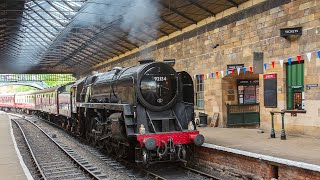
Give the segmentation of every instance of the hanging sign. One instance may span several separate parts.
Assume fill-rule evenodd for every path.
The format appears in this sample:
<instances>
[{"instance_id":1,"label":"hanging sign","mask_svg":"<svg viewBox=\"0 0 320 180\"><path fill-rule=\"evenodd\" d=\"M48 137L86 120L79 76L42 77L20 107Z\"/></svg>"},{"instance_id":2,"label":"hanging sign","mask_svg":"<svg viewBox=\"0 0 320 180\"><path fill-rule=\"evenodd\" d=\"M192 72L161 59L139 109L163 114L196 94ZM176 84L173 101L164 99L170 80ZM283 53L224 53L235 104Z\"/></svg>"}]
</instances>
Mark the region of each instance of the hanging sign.
<instances>
[{"instance_id":1,"label":"hanging sign","mask_svg":"<svg viewBox=\"0 0 320 180\"><path fill-rule=\"evenodd\" d=\"M292 28L288 28L280 29L280 35L281 37L285 37L285 38L292 35L302 35L302 27L296 27Z\"/></svg>"},{"instance_id":2,"label":"hanging sign","mask_svg":"<svg viewBox=\"0 0 320 180\"><path fill-rule=\"evenodd\" d=\"M244 64L230 64L232 65L227 65L227 70L233 71L231 70L233 69L237 69L238 68L242 69L244 66Z\"/></svg>"},{"instance_id":3,"label":"hanging sign","mask_svg":"<svg viewBox=\"0 0 320 180\"><path fill-rule=\"evenodd\" d=\"M307 90L310 90L312 86L313 87L318 87L318 84L307 84L306 87Z\"/></svg>"}]
</instances>

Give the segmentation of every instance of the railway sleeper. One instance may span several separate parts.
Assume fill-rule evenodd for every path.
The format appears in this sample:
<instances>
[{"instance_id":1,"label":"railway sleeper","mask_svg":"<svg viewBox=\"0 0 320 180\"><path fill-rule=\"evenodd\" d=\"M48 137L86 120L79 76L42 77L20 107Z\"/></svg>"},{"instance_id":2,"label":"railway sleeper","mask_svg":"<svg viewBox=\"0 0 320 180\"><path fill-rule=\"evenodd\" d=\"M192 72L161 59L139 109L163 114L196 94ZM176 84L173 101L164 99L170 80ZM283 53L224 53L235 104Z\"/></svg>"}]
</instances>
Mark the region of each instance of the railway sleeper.
<instances>
[{"instance_id":1,"label":"railway sleeper","mask_svg":"<svg viewBox=\"0 0 320 180\"><path fill-rule=\"evenodd\" d=\"M58 174L70 174L75 173L79 170L74 168L73 169L62 171L47 172L44 173L48 176L50 176Z\"/></svg>"}]
</instances>

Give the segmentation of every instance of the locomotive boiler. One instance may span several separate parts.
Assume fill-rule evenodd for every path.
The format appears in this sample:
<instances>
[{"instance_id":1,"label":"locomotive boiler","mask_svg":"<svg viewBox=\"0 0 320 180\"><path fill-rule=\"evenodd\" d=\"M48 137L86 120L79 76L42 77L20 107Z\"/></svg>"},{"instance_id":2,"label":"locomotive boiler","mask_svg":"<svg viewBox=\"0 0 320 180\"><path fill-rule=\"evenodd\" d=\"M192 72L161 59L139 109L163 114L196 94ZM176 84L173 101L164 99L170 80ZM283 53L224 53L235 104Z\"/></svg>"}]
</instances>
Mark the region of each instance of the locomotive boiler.
<instances>
[{"instance_id":1,"label":"locomotive boiler","mask_svg":"<svg viewBox=\"0 0 320 180\"><path fill-rule=\"evenodd\" d=\"M120 157L129 157L134 156L135 161L145 165L163 161L181 161L186 162L187 154L193 145L199 146L204 143L204 137L196 130L194 120L194 92L192 79L188 73L184 72L177 72L168 64L161 62L156 62L149 60L140 61L140 65L125 68L117 67L107 72L93 75L83 79L74 84L71 89L71 97L73 104L73 116L77 118L77 133L110 152L114 152Z\"/></svg>"}]
</instances>

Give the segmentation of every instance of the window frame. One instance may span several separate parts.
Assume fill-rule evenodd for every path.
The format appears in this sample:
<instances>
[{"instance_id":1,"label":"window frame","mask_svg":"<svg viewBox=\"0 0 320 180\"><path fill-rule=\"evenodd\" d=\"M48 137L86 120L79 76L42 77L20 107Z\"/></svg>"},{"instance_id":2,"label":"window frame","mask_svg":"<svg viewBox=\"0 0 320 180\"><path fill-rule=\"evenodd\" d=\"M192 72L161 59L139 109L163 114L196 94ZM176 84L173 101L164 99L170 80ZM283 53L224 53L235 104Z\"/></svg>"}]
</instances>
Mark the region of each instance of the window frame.
<instances>
[{"instance_id":1,"label":"window frame","mask_svg":"<svg viewBox=\"0 0 320 180\"><path fill-rule=\"evenodd\" d=\"M197 74L195 81L196 81L195 85L196 83L195 89L196 95L195 99L196 97L196 104L195 104L197 109L204 109L204 87L205 89L204 84L204 76L202 75L198 76ZM198 102L203 102L201 103Z\"/></svg>"}]
</instances>

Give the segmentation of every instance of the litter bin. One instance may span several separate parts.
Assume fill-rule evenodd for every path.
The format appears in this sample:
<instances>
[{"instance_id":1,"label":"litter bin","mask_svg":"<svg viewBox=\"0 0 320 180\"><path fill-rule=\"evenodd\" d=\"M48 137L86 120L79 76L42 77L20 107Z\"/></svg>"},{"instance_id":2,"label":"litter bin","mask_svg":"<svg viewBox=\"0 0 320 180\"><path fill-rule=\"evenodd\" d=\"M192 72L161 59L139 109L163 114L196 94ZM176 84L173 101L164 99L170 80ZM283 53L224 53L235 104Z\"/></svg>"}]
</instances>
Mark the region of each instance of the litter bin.
<instances>
[{"instance_id":1,"label":"litter bin","mask_svg":"<svg viewBox=\"0 0 320 180\"><path fill-rule=\"evenodd\" d=\"M207 122L208 114L202 113L200 111L199 116L200 122L199 126L202 127L206 127L207 126Z\"/></svg>"}]
</instances>

